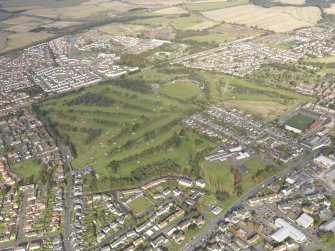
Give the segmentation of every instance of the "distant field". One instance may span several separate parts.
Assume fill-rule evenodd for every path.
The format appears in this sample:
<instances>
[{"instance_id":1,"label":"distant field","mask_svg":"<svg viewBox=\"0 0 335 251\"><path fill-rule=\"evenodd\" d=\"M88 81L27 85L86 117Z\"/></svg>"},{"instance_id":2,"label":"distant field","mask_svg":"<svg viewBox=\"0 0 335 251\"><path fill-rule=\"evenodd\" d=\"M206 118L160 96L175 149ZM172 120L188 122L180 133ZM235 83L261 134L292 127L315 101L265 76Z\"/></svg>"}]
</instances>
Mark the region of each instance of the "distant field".
<instances>
[{"instance_id":1,"label":"distant field","mask_svg":"<svg viewBox=\"0 0 335 251\"><path fill-rule=\"evenodd\" d=\"M203 15L208 18L220 22L224 21L232 23L243 24L250 26L257 27L267 30L271 30L277 32L284 32L291 31L298 28L310 26L314 26L321 17L321 11L316 7L281 7L265 8L250 4L241 6L233 7L226 9L221 9L203 12Z\"/></svg>"},{"instance_id":2,"label":"distant field","mask_svg":"<svg viewBox=\"0 0 335 251\"><path fill-rule=\"evenodd\" d=\"M187 38L184 39L186 40L191 39L198 42L204 42L213 43L211 42L217 43L221 43L238 39L245 37L255 36L260 34L263 32L262 31L244 26L236 25L234 25L225 23L223 24L217 25L213 28L209 29L209 35L194 36Z\"/></svg>"},{"instance_id":3,"label":"distant field","mask_svg":"<svg viewBox=\"0 0 335 251\"><path fill-rule=\"evenodd\" d=\"M188 17L180 17L174 20L169 24L176 29L181 30L200 30L205 29L212 26L216 24L216 23L212 21L211 22L200 16L192 15Z\"/></svg>"},{"instance_id":4,"label":"distant field","mask_svg":"<svg viewBox=\"0 0 335 251\"><path fill-rule=\"evenodd\" d=\"M299 114L291 118L287 121L286 121L285 125L291 126L291 127L299 129L303 131L307 129L309 125L313 123L316 120L312 118L302 114Z\"/></svg>"},{"instance_id":5,"label":"distant field","mask_svg":"<svg viewBox=\"0 0 335 251\"><path fill-rule=\"evenodd\" d=\"M305 3L305 0L279 0L279 2L286 4L290 4L301 5Z\"/></svg>"},{"instance_id":6,"label":"distant field","mask_svg":"<svg viewBox=\"0 0 335 251\"><path fill-rule=\"evenodd\" d=\"M186 8L193 11L205 11L218 9L222 8L226 8L246 4L248 3L248 0L239 0L235 1L221 1L203 2L196 2L189 4L185 5L185 9Z\"/></svg>"},{"instance_id":7,"label":"distant field","mask_svg":"<svg viewBox=\"0 0 335 251\"><path fill-rule=\"evenodd\" d=\"M173 15L184 14L189 13L188 11L182 8L178 7L169 7L167 8L161 9L154 12L154 13L159 14Z\"/></svg>"},{"instance_id":8,"label":"distant field","mask_svg":"<svg viewBox=\"0 0 335 251\"><path fill-rule=\"evenodd\" d=\"M153 205L151 201L146 198L143 195L138 198L134 200L129 203L128 202L128 206L136 215L140 214L149 208Z\"/></svg>"},{"instance_id":9,"label":"distant field","mask_svg":"<svg viewBox=\"0 0 335 251\"><path fill-rule=\"evenodd\" d=\"M7 36L8 40L8 47L7 47L0 51L0 52L4 52L23 47L33 43L41 42L42 41L52 37L54 35L44 32L33 33L31 32L25 32L23 33L17 33L11 34Z\"/></svg>"},{"instance_id":10,"label":"distant field","mask_svg":"<svg viewBox=\"0 0 335 251\"><path fill-rule=\"evenodd\" d=\"M335 14L335 4L331 4L331 7L329 8L325 8L324 11L328 14Z\"/></svg>"},{"instance_id":11,"label":"distant field","mask_svg":"<svg viewBox=\"0 0 335 251\"><path fill-rule=\"evenodd\" d=\"M328 57L316 58L312 58L307 60L308 62L323 63L334 63L335 61L335 56L330 56Z\"/></svg>"}]
</instances>

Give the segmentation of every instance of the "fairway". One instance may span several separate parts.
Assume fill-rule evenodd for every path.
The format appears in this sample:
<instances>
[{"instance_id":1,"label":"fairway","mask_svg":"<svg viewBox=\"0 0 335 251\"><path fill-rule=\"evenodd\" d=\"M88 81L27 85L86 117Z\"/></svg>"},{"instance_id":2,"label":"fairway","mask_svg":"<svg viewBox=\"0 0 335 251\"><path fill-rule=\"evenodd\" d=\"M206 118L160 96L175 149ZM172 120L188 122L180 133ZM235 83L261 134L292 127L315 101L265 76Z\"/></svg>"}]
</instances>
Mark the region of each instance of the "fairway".
<instances>
[{"instance_id":1,"label":"fairway","mask_svg":"<svg viewBox=\"0 0 335 251\"><path fill-rule=\"evenodd\" d=\"M297 114L297 115L289 119L285 124L291 127L296 128L302 131L306 130L310 124L311 124L316 120L312 118L302 114Z\"/></svg>"},{"instance_id":2,"label":"fairway","mask_svg":"<svg viewBox=\"0 0 335 251\"><path fill-rule=\"evenodd\" d=\"M140 214L151 207L154 204L151 201L142 195L141 196L130 202L126 205L133 211L134 214L138 215Z\"/></svg>"},{"instance_id":3,"label":"fairway","mask_svg":"<svg viewBox=\"0 0 335 251\"><path fill-rule=\"evenodd\" d=\"M193 83L189 81L185 80L186 81L182 81L178 80L180 81L173 82L165 86L159 90L160 93L169 96L182 99L189 99L193 97L201 98L203 95L199 86L197 86L197 83Z\"/></svg>"}]
</instances>

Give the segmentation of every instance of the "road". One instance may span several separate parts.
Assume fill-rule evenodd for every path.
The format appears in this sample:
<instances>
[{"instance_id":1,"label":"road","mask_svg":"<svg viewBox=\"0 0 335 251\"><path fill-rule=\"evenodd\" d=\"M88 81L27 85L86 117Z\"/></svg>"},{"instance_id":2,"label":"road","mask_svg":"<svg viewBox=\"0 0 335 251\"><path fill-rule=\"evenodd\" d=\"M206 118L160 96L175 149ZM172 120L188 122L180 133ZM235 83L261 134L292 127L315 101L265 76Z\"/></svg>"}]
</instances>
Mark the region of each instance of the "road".
<instances>
[{"instance_id":1,"label":"road","mask_svg":"<svg viewBox=\"0 0 335 251\"><path fill-rule=\"evenodd\" d=\"M195 247L200 246L204 239L205 240L206 240L217 226L217 225L233 208L244 205L243 204L243 202L254 194L260 189L264 186L265 186L273 182L273 180L277 178L281 178L285 176L291 171L296 168L302 167L312 160L314 158L311 156L307 157L309 158L302 159L295 163L289 166L275 175L265 180L261 183L256 186L251 190L245 194L241 197L239 199L235 204L231 206L221 214L218 218L212 219L209 223L208 227L206 228L197 236L191 241L186 244L182 250L185 251L191 250Z\"/></svg>"}]
</instances>

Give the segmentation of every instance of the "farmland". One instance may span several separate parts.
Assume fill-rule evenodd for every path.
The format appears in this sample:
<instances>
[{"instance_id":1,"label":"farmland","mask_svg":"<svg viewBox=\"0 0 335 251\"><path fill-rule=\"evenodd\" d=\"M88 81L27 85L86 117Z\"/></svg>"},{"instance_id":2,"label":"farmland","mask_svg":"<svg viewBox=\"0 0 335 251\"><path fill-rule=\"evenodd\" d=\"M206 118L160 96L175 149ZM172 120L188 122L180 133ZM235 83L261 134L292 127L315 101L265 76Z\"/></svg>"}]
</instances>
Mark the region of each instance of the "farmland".
<instances>
[{"instance_id":1,"label":"farmland","mask_svg":"<svg viewBox=\"0 0 335 251\"><path fill-rule=\"evenodd\" d=\"M269 30L277 32L284 32L291 31L298 28L315 25L321 18L320 10L316 7L279 7L265 8L249 4L225 9L220 9L203 12L204 16L210 19L221 23L222 21L239 24L243 24L252 27L257 27L265 30Z\"/></svg>"},{"instance_id":2,"label":"farmland","mask_svg":"<svg viewBox=\"0 0 335 251\"><path fill-rule=\"evenodd\" d=\"M221 1L203 2L198 2L185 5L185 8L194 11L205 11L223 8L227 8L241 5L246 4L249 2L246 0L240 0L236 1Z\"/></svg>"}]
</instances>

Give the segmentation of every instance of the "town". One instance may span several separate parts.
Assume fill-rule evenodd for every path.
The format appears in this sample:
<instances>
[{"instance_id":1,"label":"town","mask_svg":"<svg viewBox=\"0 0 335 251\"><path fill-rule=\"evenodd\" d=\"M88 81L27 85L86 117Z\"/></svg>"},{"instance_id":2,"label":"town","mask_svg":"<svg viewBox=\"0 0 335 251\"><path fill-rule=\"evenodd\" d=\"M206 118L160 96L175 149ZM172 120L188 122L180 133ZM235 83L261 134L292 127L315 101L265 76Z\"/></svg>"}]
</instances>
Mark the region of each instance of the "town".
<instances>
[{"instance_id":1,"label":"town","mask_svg":"<svg viewBox=\"0 0 335 251\"><path fill-rule=\"evenodd\" d=\"M156 13L140 4L123 16L128 21L123 25L106 20L97 26L57 34L49 39L0 56L0 250L28 251L33 250L78 251L111 250L208 250L212 251L265 250L335 250L335 103L334 46L335 30L327 25L327 14L322 14L324 19L314 26L305 26L279 33L270 30L222 21L204 19L206 14L192 5L205 4L200 8L206 8L208 2L192 3L187 2L167 7L181 14L165 17L165 8ZM245 3L238 0L214 3L234 6ZM270 1L280 10L282 1ZM204 39L213 29L217 32L212 37ZM120 5L132 5L127 1L120 1ZM129 18L133 12L140 17ZM226 39L228 32L236 35ZM116 17L113 11L106 16Z\"/></svg>"}]
</instances>

